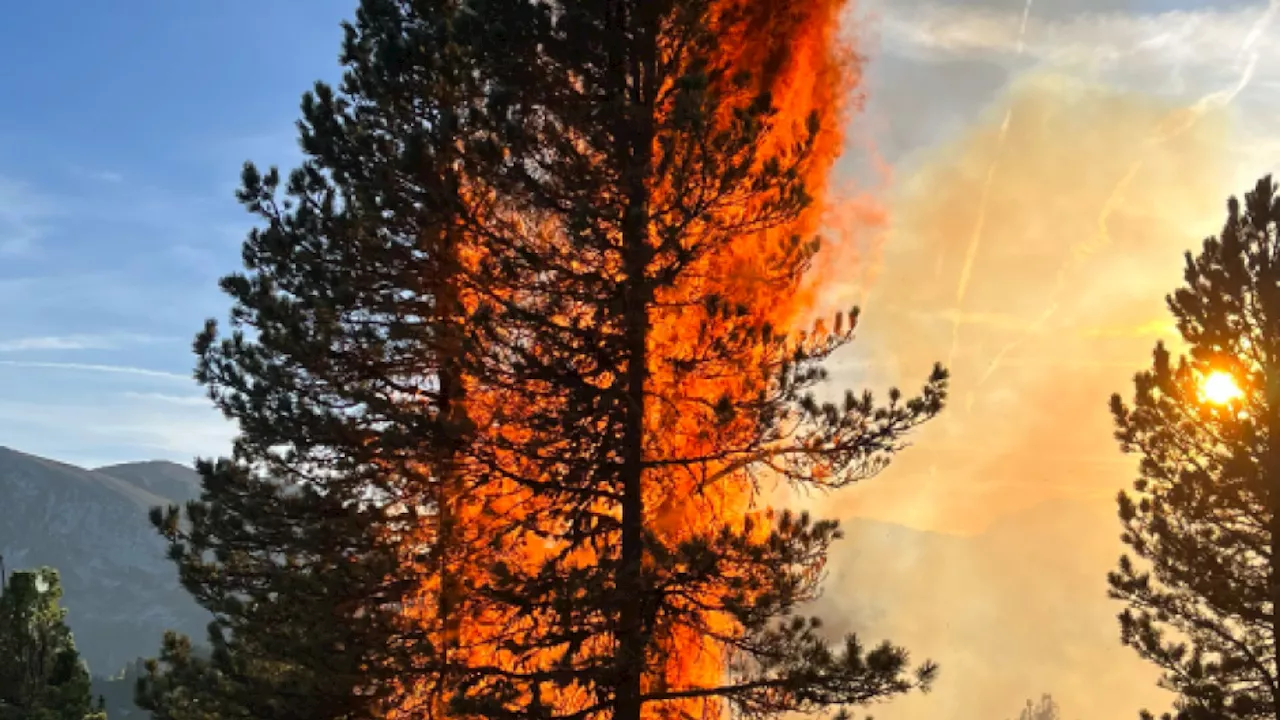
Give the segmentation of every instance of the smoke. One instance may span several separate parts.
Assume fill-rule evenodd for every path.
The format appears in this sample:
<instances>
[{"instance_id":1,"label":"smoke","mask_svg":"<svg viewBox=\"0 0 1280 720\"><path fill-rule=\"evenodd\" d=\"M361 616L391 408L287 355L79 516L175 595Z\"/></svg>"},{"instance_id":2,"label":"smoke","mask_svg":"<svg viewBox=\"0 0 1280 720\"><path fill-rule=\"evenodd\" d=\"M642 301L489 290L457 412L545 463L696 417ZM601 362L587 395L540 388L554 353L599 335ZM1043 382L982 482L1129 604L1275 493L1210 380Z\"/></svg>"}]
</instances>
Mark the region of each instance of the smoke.
<instances>
[{"instance_id":1,"label":"smoke","mask_svg":"<svg viewBox=\"0 0 1280 720\"><path fill-rule=\"evenodd\" d=\"M986 175L978 205L978 210L971 239L966 250L960 272L956 293L956 308L957 316L952 319L952 344L947 357L947 365L953 365L960 337L959 333L962 322L959 316L963 311L967 288L972 276L973 268L986 227L986 219L990 201L993 182L999 169L999 164L1013 118L1014 106L1010 105L1006 110L997 135L994 153ZM1020 57L1025 49L1025 39L1027 27L1033 5L1033 0L1026 0L1019 27L1015 54Z\"/></svg>"},{"instance_id":2,"label":"smoke","mask_svg":"<svg viewBox=\"0 0 1280 720\"><path fill-rule=\"evenodd\" d=\"M1155 339L1173 337L1163 298L1180 280L1182 253L1216 230L1230 184L1222 151L1228 139L1229 117L1225 111L1207 112L1193 128L1156 146L1147 141L1178 107L1156 99L1119 92L1053 73L1033 73L1018 80L972 127L932 150L909 176L900 177L889 199L889 230L882 271L868 294L861 340L842 361L842 382L913 386L933 362L947 357L955 333L953 400L948 413L926 429L887 475L850 494L859 514L952 532L974 532L999 516L1057 496L1109 497L1124 480L1128 467L1114 447L1105 403L1146 361ZM957 278L969 272L963 304L957 302ZM969 257L974 227L983 228L980 248ZM990 172L996 152L1002 161Z\"/></svg>"},{"instance_id":3,"label":"smoke","mask_svg":"<svg viewBox=\"0 0 1280 720\"><path fill-rule=\"evenodd\" d=\"M863 270L849 276L866 292L861 338L836 365L834 386L915 387L933 362L950 358L954 391L949 411L918 435L887 473L855 489L806 501L823 515L844 518L850 536L838 547L820 612L835 629L857 629L870 639L889 638L942 663L943 675L934 693L875 708L875 717L1007 718L1026 700L1048 690L1057 697L1067 718L1133 718L1138 708L1167 709L1169 698L1154 686L1155 671L1118 643L1117 606L1106 599L1105 575L1121 552L1112 497L1133 478L1134 460L1118 453L1106 405L1111 392L1130 393L1132 374L1146 366L1155 340L1175 336L1163 299L1181 280L1182 253L1218 229L1231 183L1231 112L1225 103L1187 107L1044 70L1024 74L973 122L897 171L885 201L888 211L882 264L868 287ZM1167 129L1191 110L1196 121Z\"/></svg>"}]
</instances>

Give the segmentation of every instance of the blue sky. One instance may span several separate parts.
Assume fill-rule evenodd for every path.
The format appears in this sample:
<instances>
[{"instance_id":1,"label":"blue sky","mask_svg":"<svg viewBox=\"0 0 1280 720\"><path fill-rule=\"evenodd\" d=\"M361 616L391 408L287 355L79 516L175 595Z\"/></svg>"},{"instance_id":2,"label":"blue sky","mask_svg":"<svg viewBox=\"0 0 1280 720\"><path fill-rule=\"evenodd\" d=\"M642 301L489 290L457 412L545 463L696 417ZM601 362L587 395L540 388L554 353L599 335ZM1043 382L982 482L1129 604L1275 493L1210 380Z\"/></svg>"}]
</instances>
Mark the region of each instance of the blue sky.
<instances>
[{"instance_id":1,"label":"blue sky","mask_svg":"<svg viewBox=\"0 0 1280 720\"><path fill-rule=\"evenodd\" d=\"M0 75L0 243L0 433L0 444L67 461L90 464L158 457L183 461L224 447L231 430L191 382L190 340L207 316L224 316L227 305L214 284L219 276L239 267L239 243L252 220L232 197L242 162L291 164L297 157L293 126L300 96L317 79L335 79L342 20L355 4L349 0L219 0L215 2L44 0L6 6L0 45L8 56Z\"/></svg>"},{"instance_id":2,"label":"blue sky","mask_svg":"<svg viewBox=\"0 0 1280 720\"><path fill-rule=\"evenodd\" d=\"M240 166L246 160L289 167L297 160L294 125L300 95L318 79L336 79L341 19L350 15L357 0L126 0L45 0L9 4L0 23L0 94L0 321L0 445L85 465L159 457L184 461L226 450L232 431L191 380L191 339L207 317L223 317L228 306L215 280L240 266L239 245L252 220L233 199ZM1026 33L1017 32L1027 0L863 0L857 7L874 21L861 26L872 36L868 111L852 140L867 139L894 168L894 187L908 187L921 164L1002 109L1006 91L1025 73L1045 66L1080 78L1191 102L1240 87L1223 101L1236 116L1244 178L1280 157L1280 143L1272 139L1280 61L1273 20L1280 0L1032 0ZM862 347L893 353L902 349L871 339ZM894 237L889 246L909 246L913 239ZM850 151L845 163L858 163L863 154Z\"/></svg>"}]
</instances>

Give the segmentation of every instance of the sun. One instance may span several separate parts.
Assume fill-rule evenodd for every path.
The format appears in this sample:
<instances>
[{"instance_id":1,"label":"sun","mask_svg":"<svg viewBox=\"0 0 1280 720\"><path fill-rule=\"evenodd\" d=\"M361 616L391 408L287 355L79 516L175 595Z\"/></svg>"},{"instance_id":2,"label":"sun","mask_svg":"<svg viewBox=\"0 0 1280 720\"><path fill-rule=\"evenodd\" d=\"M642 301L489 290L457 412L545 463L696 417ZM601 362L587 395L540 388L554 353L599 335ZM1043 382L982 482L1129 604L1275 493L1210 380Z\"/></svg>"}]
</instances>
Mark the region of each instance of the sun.
<instances>
[{"instance_id":1,"label":"sun","mask_svg":"<svg viewBox=\"0 0 1280 720\"><path fill-rule=\"evenodd\" d=\"M1243 393L1232 375L1223 371L1214 371L1204 378L1201 384L1202 393L1206 401L1215 404L1222 405L1241 397Z\"/></svg>"}]
</instances>

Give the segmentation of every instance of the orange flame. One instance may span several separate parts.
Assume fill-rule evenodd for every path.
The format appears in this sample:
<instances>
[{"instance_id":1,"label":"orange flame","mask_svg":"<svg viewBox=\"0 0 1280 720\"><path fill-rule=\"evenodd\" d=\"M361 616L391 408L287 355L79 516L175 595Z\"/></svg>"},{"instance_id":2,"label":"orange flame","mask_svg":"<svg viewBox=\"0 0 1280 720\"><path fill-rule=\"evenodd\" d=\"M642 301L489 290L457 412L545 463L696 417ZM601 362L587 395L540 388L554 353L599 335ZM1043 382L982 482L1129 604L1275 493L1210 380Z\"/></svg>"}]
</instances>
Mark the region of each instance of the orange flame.
<instances>
[{"instance_id":1,"label":"orange flame","mask_svg":"<svg viewBox=\"0 0 1280 720\"><path fill-rule=\"evenodd\" d=\"M714 22L720 55L712 62L727 79L744 72L751 74L751 93L768 92L777 111L760 145L761 157L785 153L808 136L810 115L820 119L800 175L813 202L790 224L741 237L688 275L708 280L682 283L665 300L697 300L713 294L745 313L730 321L704 312L656 312L651 344L653 394L667 401L651 406L646 454L655 458L684 458L714 454L717 448L734 445L750 436L753 418L745 417L727 427L715 422L712 409L721 396L751 397L763 379L751 369L759 361L757 345L747 345L743 355L683 373L659 362L696 353L709 337L725 337L736 329L769 325L784 331L806 311L812 300L802 292L802 282L812 254L806 248L796 252L792 238L806 239L816 234L825 211L830 171L843 145L843 127L860 75L859 58L837 33L845 0L723 0L716 9ZM741 528L757 499L756 478L730 468L681 466L646 478L650 522L660 541L672 545L723 526ZM712 687L723 681L727 656L723 647L703 633L681 626L669 628L657 638L665 665L654 669L646 684L671 688ZM722 714L721 702L685 699L651 707L646 715L657 718L716 717ZM717 631L728 631L728 617L703 617L702 624ZM706 324L721 325L708 333Z\"/></svg>"},{"instance_id":2,"label":"orange flame","mask_svg":"<svg viewBox=\"0 0 1280 720\"><path fill-rule=\"evenodd\" d=\"M722 0L712 13L719 54L711 60L718 77L733 78L745 72L752 78L748 94L768 93L776 109L760 145L760 157L789 154L798 143L813 143L799 172L813 201L792 223L740 236L731 245L702 258L683 280L659 298L682 310L654 309L649 344L651 393L665 402L651 404L646 420L646 457L676 459L714 455L717 448L750 438L755 420L746 416L727 426L716 421L714 407L721 396L749 397L760 390L760 344L743 343L741 352L691 369L675 361L693 356L711 339L762 326L787 330L813 303L803 284L814 250L803 239L815 235L827 211L828 177L843 144L843 126L861 76L860 59L837 33L845 0ZM742 528L757 501L756 476L715 462L648 472L644 490L648 524L660 542L670 546L723 527ZM491 449L484 485L467 486L467 468L455 468L461 479L459 495L432 499L449 504L457 519L450 542L466 550L446 564L462 586L481 582L494 555L486 529L515 518L538 517L537 498L515 481L523 473L539 473L514 454ZM465 599L450 609L466 621L449 623L440 615L440 575L423 566L416 568L426 578L406 619L437 643L446 639L457 662L511 668L518 659L498 647L501 636L521 634L537 619L468 606ZM655 639L660 665L649 669L644 689L710 687L722 682L728 659L725 648L702 632L675 624L658 628ZM510 390L491 384L468 383L465 403L472 421L492 434L483 441L494 445L531 439L520 423L521 405L543 389L525 382L514 400ZM407 700L390 717L447 715L426 679L416 678L406 689ZM721 717L724 708L716 701L683 700L649 704L647 718ZM501 547L503 560L535 568L549 548L530 544ZM531 218L503 218L550 247L566 243L555 227L541 228ZM418 548L443 543L438 526L425 523L407 545L406 565L416 561ZM730 620L689 606L679 610L700 617L702 627L730 631ZM562 709L583 707L585 696L572 687L549 698ZM701 302L712 295L742 311L731 318L718 314ZM589 566L596 560L583 550L573 561ZM470 248L463 264L477 265L476 250ZM655 178L653 192L663 193L663 178ZM507 418L500 429L492 429L494 417ZM537 665L550 655L518 661ZM474 307L475 297L462 297L463 304ZM620 267L600 270L620 275Z\"/></svg>"}]
</instances>

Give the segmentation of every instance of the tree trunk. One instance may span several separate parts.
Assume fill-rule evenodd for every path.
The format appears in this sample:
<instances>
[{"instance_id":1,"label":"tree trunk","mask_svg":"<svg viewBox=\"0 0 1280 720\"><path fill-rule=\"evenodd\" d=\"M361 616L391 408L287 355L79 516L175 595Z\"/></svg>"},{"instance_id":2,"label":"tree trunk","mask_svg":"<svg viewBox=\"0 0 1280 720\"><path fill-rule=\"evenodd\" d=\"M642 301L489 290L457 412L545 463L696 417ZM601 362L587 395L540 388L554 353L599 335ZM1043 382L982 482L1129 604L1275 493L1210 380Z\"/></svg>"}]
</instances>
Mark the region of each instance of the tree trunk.
<instances>
[{"instance_id":1,"label":"tree trunk","mask_svg":"<svg viewBox=\"0 0 1280 720\"><path fill-rule=\"evenodd\" d=\"M618 33L610 64L623 107L615 125L615 139L627 202L621 230L624 258L624 342L627 361L624 390L626 412L620 478L622 489L620 567L616 587L620 595L616 690L612 720L640 720L643 707L642 685L648 641L644 615L647 590L643 573L645 517L643 492L646 389L648 374L647 342L650 331L650 307L654 292L647 274L653 251L650 245L650 178L654 140L653 97L657 51L656 20L652 6L635 0L614 0L610 7L610 26Z\"/></svg>"},{"instance_id":2,"label":"tree trunk","mask_svg":"<svg viewBox=\"0 0 1280 720\"><path fill-rule=\"evenodd\" d=\"M625 341L628 360L625 379L626 413L623 442L620 572L617 583L620 594L618 652L618 685L613 720L641 720L641 685L644 667L646 641L643 622L645 588L643 574L644 536L643 463L644 440L645 388L647 377L647 339L649 332L649 294L645 275L649 250L647 241L648 209L643 197L643 184L641 180L640 197L633 193L624 232L626 258L625 319Z\"/></svg>"},{"instance_id":3,"label":"tree trunk","mask_svg":"<svg viewBox=\"0 0 1280 720\"><path fill-rule=\"evenodd\" d=\"M470 421L465 403L465 389L460 368L463 346L460 324L463 311L457 285L462 269L459 257L461 240L460 231L450 212L445 214L448 219L439 243L434 293L435 309L440 335L439 348L439 412L444 426L435 468L438 473L436 560L439 585L436 610L438 619L438 664L432 709L435 718L448 718L454 659L451 652L459 645L462 617L456 611L461 602L462 581L457 544L458 525L453 506L461 500L462 480L459 476L459 456L470 440ZM445 92L443 146L449 169L443 190L446 207L461 206L457 159L453 157L451 140L457 128L457 119L453 111L455 101L451 92Z\"/></svg>"},{"instance_id":4,"label":"tree trunk","mask_svg":"<svg viewBox=\"0 0 1280 720\"><path fill-rule=\"evenodd\" d=\"M458 286L464 270L460 255L464 238L458 218L464 211L461 189L462 167L455 142L459 134L459 118L455 109L460 105L457 56L446 57L441 92L442 108L435 148L444 169L441 185L434 187L437 210L444 221L430 215L423 219L428 234L439 233L427 239L427 254L432 260L421 283L430 289L436 333L437 398L440 426L432 460L435 483L436 536L432 539L433 568L439 583L435 603L434 649L436 666L428 706L429 719L449 718L456 667L454 653L460 645L464 583L463 550L459 545L460 526L455 511L462 498L464 482L459 458L474 438L465 395L463 319L465 310ZM457 7L449 6L446 11L455 12Z\"/></svg>"},{"instance_id":5,"label":"tree trunk","mask_svg":"<svg viewBox=\"0 0 1280 720\"><path fill-rule=\"evenodd\" d=\"M1271 622L1273 634L1273 646L1272 651L1274 662L1271 689L1273 712L1276 719L1280 720L1280 655L1276 655L1280 647L1280 386L1280 374L1274 379L1269 379L1267 411L1268 417L1267 459L1264 467L1266 491L1269 507L1269 542L1270 558L1269 577L1272 606Z\"/></svg>"}]
</instances>

